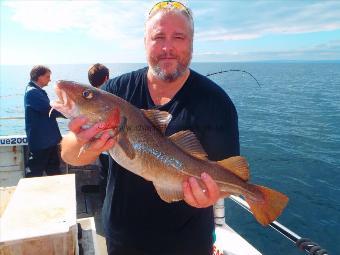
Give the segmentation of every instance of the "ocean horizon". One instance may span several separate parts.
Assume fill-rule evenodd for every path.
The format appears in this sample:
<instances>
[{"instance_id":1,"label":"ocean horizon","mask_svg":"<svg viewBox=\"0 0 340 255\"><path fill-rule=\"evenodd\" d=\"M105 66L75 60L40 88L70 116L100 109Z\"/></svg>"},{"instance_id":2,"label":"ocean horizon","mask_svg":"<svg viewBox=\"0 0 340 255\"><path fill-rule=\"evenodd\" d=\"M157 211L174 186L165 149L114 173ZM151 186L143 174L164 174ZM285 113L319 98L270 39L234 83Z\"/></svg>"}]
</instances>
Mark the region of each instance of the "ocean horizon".
<instances>
[{"instance_id":1,"label":"ocean horizon","mask_svg":"<svg viewBox=\"0 0 340 255\"><path fill-rule=\"evenodd\" d=\"M277 220L298 235L312 239L331 254L337 254L340 250L340 130L340 60L326 61L279 61L225 62L193 62L190 68L204 75L211 73L223 71L227 72L209 77L225 90L233 101L238 111L240 135L241 154L248 159L250 167L251 182L272 188L286 194L290 199L287 207ZM24 119L13 120L7 118L24 116L23 98L32 65L0 65L0 136L7 135L24 134ZM256 222L251 215L227 199L226 208L226 222L263 254L287 255L296 255L303 254L294 244L269 227L263 227ZM48 64L52 71L51 82L46 90L51 100L56 98L53 89L55 81L62 79L88 83L87 72L90 64ZM146 66L146 63L104 63L110 68L110 78ZM67 120L60 120L59 125L63 133L67 131ZM260 87L252 76L259 82Z\"/></svg>"}]
</instances>

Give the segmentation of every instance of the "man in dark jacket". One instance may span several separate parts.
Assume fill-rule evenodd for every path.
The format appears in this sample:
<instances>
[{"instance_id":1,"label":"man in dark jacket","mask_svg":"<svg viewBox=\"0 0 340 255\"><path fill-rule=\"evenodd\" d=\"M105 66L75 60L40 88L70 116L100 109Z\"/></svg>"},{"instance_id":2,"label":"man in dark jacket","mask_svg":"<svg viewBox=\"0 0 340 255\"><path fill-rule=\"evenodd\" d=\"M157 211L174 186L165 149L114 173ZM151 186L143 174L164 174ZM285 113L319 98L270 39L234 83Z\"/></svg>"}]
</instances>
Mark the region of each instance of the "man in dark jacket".
<instances>
[{"instance_id":1,"label":"man in dark jacket","mask_svg":"<svg viewBox=\"0 0 340 255\"><path fill-rule=\"evenodd\" d=\"M49 114L51 108L50 101L46 92L42 88L48 85L50 81L51 71L50 69L44 66L39 65L33 67L30 73L30 77L31 79L26 88L24 99L25 113L25 127L28 143L30 153L26 170L26 177L35 177L42 176L44 171L49 175L61 174L58 145L62 137L55 117L63 117L60 113L54 110Z\"/></svg>"}]
</instances>

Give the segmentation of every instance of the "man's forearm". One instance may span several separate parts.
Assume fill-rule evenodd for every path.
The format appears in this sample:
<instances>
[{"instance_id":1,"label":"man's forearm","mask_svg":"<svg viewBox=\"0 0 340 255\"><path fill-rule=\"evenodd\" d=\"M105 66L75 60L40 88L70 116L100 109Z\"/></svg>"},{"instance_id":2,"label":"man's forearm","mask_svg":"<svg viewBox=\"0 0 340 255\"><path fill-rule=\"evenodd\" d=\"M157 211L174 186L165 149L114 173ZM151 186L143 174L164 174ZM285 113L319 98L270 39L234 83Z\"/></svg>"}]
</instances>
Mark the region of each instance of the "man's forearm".
<instances>
[{"instance_id":1,"label":"man's forearm","mask_svg":"<svg viewBox=\"0 0 340 255\"><path fill-rule=\"evenodd\" d=\"M100 153L96 154L91 151L84 151L79 155L80 150L82 146L82 145L77 139L73 132L71 132L66 135L63 138L61 142L61 156L64 161L69 164L76 166L80 166L84 165L89 164L95 161L99 154Z\"/></svg>"}]
</instances>

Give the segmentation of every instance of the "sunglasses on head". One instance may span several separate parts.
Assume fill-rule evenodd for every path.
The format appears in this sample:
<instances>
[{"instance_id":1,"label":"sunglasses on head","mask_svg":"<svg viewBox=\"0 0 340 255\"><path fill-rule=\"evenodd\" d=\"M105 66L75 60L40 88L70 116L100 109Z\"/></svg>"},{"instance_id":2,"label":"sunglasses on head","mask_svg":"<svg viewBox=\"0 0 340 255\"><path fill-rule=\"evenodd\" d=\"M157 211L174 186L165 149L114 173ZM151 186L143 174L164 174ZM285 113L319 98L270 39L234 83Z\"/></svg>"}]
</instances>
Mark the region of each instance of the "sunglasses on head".
<instances>
[{"instance_id":1,"label":"sunglasses on head","mask_svg":"<svg viewBox=\"0 0 340 255\"><path fill-rule=\"evenodd\" d=\"M163 2L159 2L153 6L149 13L150 16L154 11L156 11L162 9L176 9L181 11L185 11L190 18L191 16L189 9L186 6L179 2L175 1L161 1Z\"/></svg>"}]
</instances>

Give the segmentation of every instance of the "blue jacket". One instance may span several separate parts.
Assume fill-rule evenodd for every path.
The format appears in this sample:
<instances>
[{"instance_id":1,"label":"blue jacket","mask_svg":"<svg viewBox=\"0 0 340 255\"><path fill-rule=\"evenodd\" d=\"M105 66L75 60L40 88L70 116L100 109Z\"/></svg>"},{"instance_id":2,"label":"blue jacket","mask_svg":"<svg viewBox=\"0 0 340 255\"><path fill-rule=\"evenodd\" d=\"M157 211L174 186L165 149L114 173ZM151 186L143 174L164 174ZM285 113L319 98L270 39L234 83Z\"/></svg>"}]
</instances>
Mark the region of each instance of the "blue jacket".
<instances>
[{"instance_id":1,"label":"blue jacket","mask_svg":"<svg viewBox=\"0 0 340 255\"><path fill-rule=\"evenodd\" d=\"M49 118L49 112L51 108L50 101L46 92L41 88L31 81L27 85L24 98L25 114L25 128L28 142L29 150L34 151L45 149L58 144L61 140L61 134L55 117L63 117L58 111L54 110Z\"/></svg>"}]
</instances>

